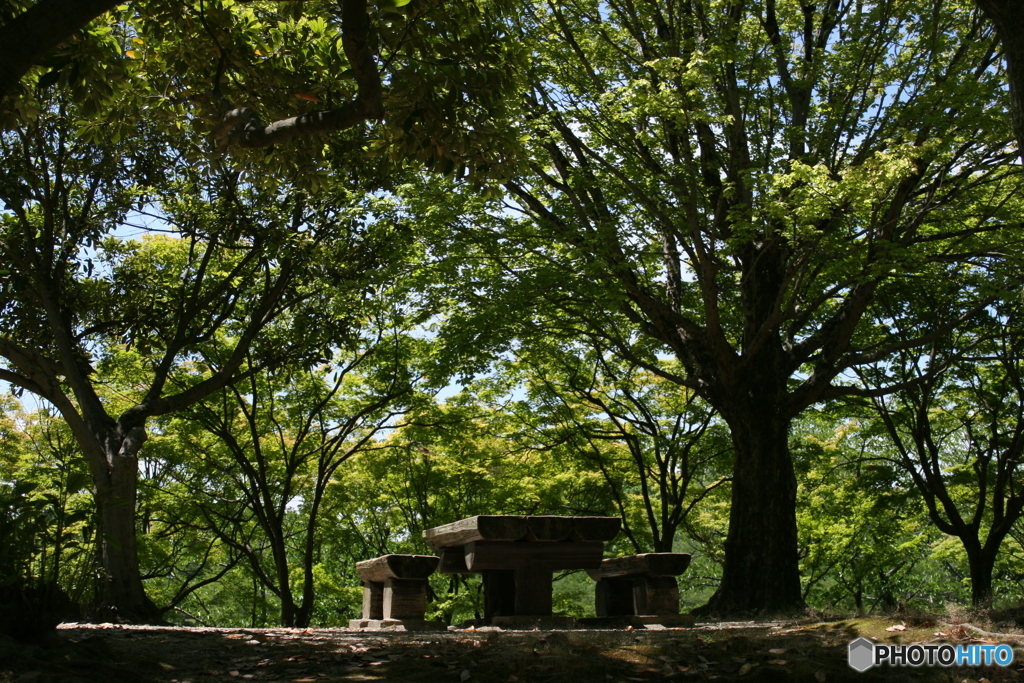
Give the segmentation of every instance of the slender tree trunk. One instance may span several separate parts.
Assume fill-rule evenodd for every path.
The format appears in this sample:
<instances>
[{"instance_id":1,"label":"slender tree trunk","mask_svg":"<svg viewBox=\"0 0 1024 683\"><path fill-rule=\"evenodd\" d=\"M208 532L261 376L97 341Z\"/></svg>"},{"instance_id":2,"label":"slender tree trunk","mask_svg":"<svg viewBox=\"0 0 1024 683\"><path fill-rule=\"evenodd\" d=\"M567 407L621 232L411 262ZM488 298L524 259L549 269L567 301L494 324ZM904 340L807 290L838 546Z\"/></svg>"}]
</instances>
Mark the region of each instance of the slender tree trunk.
<instances>
[{"instance_id":1,"label":"slender tree trunk","mask_svg":"<svg viewBox=\"0 0 1024 683\"><path fill-rule=\"evenodd\" d=\"M315 533L316 533L319 509L323 494L322 484L318 483L311 503L305 531L306 536L303 551L303 579L301 601L296 617L296 626L302 628L309 627L315 602L315 581L313 569L316 553ZM326 482L329 476L324 476L322 467L318 472L318 482Z\"/></svg>"},{"instance_id":2,"label":"slender tree trunk","mask_svg":"<svg viewBox=\"0 0 1024 683\"><path fill-rule=\"evenodd\" d=\"M279 526L273 530L272 541L281 607L281 627L295 627L298 608L291 590L289 565L287 558L287 548L283 526L283 520L275 520Z\"/></svg>"},{"instance_id":3,"label":"slender tree trunk","mask_svg":"<svg viewBox=\"0 0 1024 683\"><path fill-rule=\"evenodd\" d=\"M722 411L731 428L735 452L729 531L725 544L725 566L721 584L708 603L699 611L710 614L756 614L792 613L804 607L800 589L796 518L796 480L788 445L789 422L769 406L759 409L753 401L742 401L749 409Z\"/></svg>"},{"instance_id":4,"label":"slender tree trunk","mask_svg":"<svg viewBox=\"0 0 1024 683\"><path fill-rule=\"evenodd\" d=\"M976 543L974 548L968 549L968 560L972 590L972 607L979 609L991 607L993 595L992 586L992 575L995 557L986 552ZM966 542L964 548L968 548Z\"/></svg>"},{"instance_id":5,"label":"slender tree trunk","mask_svg":"<svg viewBox=\"0 0 1024 683\"><path fill-rule=\"evenodd\" d=\"M281 604L281 626L287 628L296 627L295 618L296 606L290 598L287 598L282 595Z\"/></svg>"},{"instance_id":6,"label":"slender tree trunk","mask_svg":"<svg viewBox=\"0 0 1024 683\"><path fill-rule=\"evenodd\" d=\"M1007 532L1002 530L1010 528L1010 524L1000 524L1001 529L994 528L989 531L988 537L984 544L978 539L976 529L965 529L965 533L959 537L967 555L972 592L972 606L977 609L986 609L991 607L994 595L993 594L992 576L998 551Z\"/></svg>"},{"instance_id":7,"label":"slender tree trunk","mask_svg":"<svg viewBox=\"0 0 1024 683\"><path fill-rule=\"evenodd\" d=\"M672 552L674 540L674 529L670 532L663 530L662 536L654 542L654 552L658 553L667 552Z\"/></svg>"}]
</instances>

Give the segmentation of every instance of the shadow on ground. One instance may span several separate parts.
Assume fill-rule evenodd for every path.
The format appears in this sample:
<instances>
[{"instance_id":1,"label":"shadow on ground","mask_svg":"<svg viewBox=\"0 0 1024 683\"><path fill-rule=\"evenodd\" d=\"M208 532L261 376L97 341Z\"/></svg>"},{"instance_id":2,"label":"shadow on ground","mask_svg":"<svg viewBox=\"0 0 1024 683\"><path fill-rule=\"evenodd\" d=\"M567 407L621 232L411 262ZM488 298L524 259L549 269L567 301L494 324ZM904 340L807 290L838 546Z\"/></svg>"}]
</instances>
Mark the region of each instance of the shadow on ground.
<instances>
[{"instance_id":1,"label":"shadow on ground","mask_svg":"<svg viewBox=\"0 0 1024 683\"><path fill-rule=\"evenodd\" d=\"M596 631L531 631L465 630L426 634L349 631L345 629L221 629L148 627L105 625L65 625L42 643L27 645L0 639L0 681L15 683L77 683L88 681L119 683L203 683L215 681L311 683L354 681L408 681L412 683L452 683L550 681L622 682L637 681L831 681L1000 682L1024 680L1024 667L1015 662L1009 667L964 667L872 668L861 675L847 665L847 643L861 636L889 643L979 641L978 632L925 621L910 624L891 619L860 619L818 623L782 622L705 624L683 629ZM1016 657L1024 663L1024 649Z\"/></svg>"}]
</instances>

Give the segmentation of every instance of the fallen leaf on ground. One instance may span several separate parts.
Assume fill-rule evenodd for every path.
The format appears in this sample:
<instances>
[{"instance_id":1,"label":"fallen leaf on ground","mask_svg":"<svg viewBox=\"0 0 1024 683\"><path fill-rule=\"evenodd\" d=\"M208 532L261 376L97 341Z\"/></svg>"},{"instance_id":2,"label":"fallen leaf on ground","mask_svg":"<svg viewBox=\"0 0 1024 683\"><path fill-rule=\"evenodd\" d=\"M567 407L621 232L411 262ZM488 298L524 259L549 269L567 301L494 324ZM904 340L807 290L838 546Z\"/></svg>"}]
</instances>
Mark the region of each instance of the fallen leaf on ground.
<instances>
[{"instance_id":1,"label":"fallen leaf on ground","mask_svg":"<svg viewBox=\"0 0 1024 683\"><path fill-rule=\"evenodd\" d=\"M470 679L471 678L471 674L469 670L465 669L461 672L460 677L460 681L464 682Z\"/></svg>"},{"instance_id":2,"label":"fallen leaf on ground","mask_svg":"<svg viewBox=\"0 0 1024 683\"><path fill-rule=\"evenodd\" d=\"M773 659L775 660L770 660L766 663L781 666L787 665L788 664L788 660L778 659Z\"/></svg>"},{"instance_id":3,"label":"fallen leaf on ground","mask_svg":"<svg viewBox=\"0 0 1024 683\"><path fill-rule=\"evenodd\" d=\"M738 675L742 676L748 674L753 667L754 666L749 662L742 665L738 671Z\"/></svg>"},{"instance_id":4,"label":"fallen leaf on ground","mask_svg":"<svg viewBox=\"0 0 1024 683\"><path fill-rule=\"evenodd\" d=\"M820 669L814 673L815 677L818 683L824 683L827 677L824 669Z\"/></svg>"},{"instance_id":5,"label":"fallen leaf on ground","mask_svg":"<svg viewBox=\"0 0 1024 683\"><path fill-rule=\"evenodd\" d=\"M887 628L886 631L889 632L906 631L906 626L902 624L898 624Z\"/></svg>"}]
</instances>

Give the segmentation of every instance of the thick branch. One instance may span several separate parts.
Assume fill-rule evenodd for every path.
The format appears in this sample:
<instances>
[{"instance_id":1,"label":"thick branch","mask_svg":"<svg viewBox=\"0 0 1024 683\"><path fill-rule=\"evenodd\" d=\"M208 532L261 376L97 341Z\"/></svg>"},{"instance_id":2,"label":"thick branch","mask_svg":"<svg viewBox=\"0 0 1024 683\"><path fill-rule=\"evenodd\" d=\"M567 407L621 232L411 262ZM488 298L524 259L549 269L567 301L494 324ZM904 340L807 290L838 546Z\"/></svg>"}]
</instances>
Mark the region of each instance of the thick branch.
<instances>
[{"instance_id":1,"label":"thick branch","mask_svg":"<svg viewBox=\"0 0 1024 683\"><path fill-rule=\"evenodd\" d=\"M73 33L119 4L119 0L41 0L0 29L0 101L18 84L25 74L46 55L70 37Z\"/></svg>"},{"instance_id":2,"label":"thick branch","mask_svg":"<svg viewBox=\"0 0 1024 683\"><path fill-rule=\"evenodd\" d=\"M1018 144L1018 152L1024 161L1024 0L976 0L976 4L993 23L1002 46L1010 89L1010 108L1013 125Z\"/></svg>"},{"instance_id":3,"label":"thick branch","mask_svg":"<svg viewBox=\"0 0 1024 683\"><path fill-rule=\"evenodd\" d=\"M259 148L286 142L301 136L334 132L351 128L368 120L380 117L379 111L374 115L364 101L358 98L337 109L317 111L277 121L267 125L263 124L254 110L247 107L233 109L227 112L211 136L223 152L232 141L244 148Z\"/></svg>"},{"instance_id":4,"label":"thick branch","mask_svg":"<svg viewBox=\"0 0 1024 683\"><path fill-rule=\"evenodd\" d=\"M250 148L263 147L285 142L300 136L341 131L368 121L383 118L382 85L374 54L369 41L370 27L366 0L340 0L342 20L342 44L357 85L357 94L354 100L336 109L317 111L263 125L254 111L246 107L233 109L227 113L211 135L222 151L233 141L243 147Z\"/></svg>"}]
</instances>

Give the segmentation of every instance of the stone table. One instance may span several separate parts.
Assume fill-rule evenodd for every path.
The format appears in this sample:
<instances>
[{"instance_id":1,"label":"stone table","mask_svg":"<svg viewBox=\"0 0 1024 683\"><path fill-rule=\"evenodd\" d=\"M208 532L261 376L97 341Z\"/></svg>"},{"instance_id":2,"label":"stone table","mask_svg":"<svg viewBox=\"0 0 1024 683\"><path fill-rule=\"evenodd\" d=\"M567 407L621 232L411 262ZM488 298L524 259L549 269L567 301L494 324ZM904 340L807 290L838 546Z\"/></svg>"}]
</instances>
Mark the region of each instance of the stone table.
<instances>
[{"instance_id":1,"label":"stone table","mask_svg":"<svg viewBox=\"0 0 1024 683\"><path fill-rule=\"evenodd\" d=\"M481 573L483 578L485 602L485 618L506 617L549 617L552 613L552 581L554 571L574 569L599 569L603 558L604 543L614 539L622 521L617 517L480 515L423 531L424 540L440 557L439 574Z\"/></svg>"}]
</instances>

